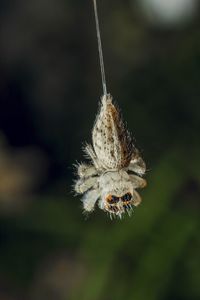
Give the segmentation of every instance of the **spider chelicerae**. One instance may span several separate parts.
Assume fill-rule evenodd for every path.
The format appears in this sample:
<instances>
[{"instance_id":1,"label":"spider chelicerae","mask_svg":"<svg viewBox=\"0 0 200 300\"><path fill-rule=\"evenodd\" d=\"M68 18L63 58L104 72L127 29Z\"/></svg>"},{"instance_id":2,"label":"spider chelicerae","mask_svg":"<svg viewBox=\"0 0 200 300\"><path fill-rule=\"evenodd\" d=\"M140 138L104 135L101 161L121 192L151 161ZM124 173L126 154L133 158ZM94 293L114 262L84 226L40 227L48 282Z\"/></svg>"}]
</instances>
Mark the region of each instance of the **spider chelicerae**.
<instances>
[{"instance_id":1,"label":"spider chelicerae","mask_svg":"<svg viewBox=\"0 0 200 300\"><path fill-rule=\"evenodd\" d=\"M122 214L126 212L130 214L132 207L140 204L141 198L136 189L146 187L146 180L141 177L145 174L146 167L144 162L135 146L131 137L120 115L119 111L113 103L111 95L107 94L102 97L100 111L97 116L92 133L92 145L87 144L84 150L91 162L87 164L83 163L77 165L78 178L75 184L75 191L79 194L84 194L82 199L84 211L89 212L93 211L97 202L101 209L109 213L111 217L117 216L121 218Z\"/></svg>"}]
</instances>

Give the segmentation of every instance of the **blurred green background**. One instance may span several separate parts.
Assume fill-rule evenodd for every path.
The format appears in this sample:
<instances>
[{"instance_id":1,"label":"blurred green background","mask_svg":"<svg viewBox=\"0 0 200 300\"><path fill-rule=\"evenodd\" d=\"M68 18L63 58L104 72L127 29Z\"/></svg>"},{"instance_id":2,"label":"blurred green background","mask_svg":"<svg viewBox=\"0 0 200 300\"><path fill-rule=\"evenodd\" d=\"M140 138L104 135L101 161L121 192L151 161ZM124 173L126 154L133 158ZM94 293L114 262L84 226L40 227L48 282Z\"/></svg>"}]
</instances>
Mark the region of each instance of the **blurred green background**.
<instances>
[{"instance_id":1,"label":"blurred green background","mask_svg":"<svg viewBox=\"0 0 200 300\"><path fill-rule=\"evenodd\" d=\"M108 88L122 110L125 119L136 140L148 167L147 177L148 186L141 194L144 202L134 211L133 217L111 221L104 212L98 209L85 221L79 197L74 197L71 186L74 178L73 163L83 160L82 143L91 140L91 131L102 91L92 0L0 0L0 7L0 179L0 300L153 300L200 300L200 222L199 218L200 200L200 54L200 18L198 0L149 0L127 1L117 0L99 0L99 13Z\"/></svg>"}]
</instances>

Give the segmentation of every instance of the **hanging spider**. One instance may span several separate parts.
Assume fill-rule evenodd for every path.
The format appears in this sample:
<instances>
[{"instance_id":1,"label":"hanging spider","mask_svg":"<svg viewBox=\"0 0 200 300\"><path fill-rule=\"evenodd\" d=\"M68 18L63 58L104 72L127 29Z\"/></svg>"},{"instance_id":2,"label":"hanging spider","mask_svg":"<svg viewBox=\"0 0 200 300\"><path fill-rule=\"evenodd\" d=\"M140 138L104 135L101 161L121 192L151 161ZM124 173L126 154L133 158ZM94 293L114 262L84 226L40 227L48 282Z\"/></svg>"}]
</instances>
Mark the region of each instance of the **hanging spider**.
<instances>
[{"instance_id":1,"label":"hanging spider","mask_svg":"<svg viewBox=\"0 0 200 300\"><path fill-rule=\"evenodd\" d=\"M121 217L122 214L127 211L129 213L132 208L132 205L136 206L142 201L138 193L135 189L145 187L146 181L140 176L144 175L146 169L145 164L140 156L138 151L134 146L131 137L124 124L117 108L112 102L112 98L109 94L103 96L102 99L101 108L96 120L92 133L92 139L93 145L88 145L84 148L87 155L91 160L91 164L82 164L78 165L78 176L80 177L75 184L75 191L80 194L85 194L82 199L84 210L87 212L93 212L97 200L100 208L110 213L111 217L115 215Z\"/></svg>"},{"instance_id":2,"label":"hanging spider","mask_svg":"<svg viewBox=\"0 0 200 300\"><path fill-rule=\"evenodd\" d=\"M96 202L102 210L107 211L111 216L117 216L121 218L122 214L126 212L130 214L132 207L140 204L141 200L140 196L136 190L138 188L142 188L146 186L146 182L142 177L145 173L146 168L145 164L136 148L117 108L113 103L111 95L107 93L101 41L97 11L96 0L93 0L94 6L97 34L103 89L103 95L101 99L101 106L94 125L92 133L92 145L86 145L85 150L87 157L91 160L91 164L78 164L77 171L79 177L75 184L75 191L79 194L84 194L82 199L84 212L93 212Z\"/></svg>"}]
</instances>

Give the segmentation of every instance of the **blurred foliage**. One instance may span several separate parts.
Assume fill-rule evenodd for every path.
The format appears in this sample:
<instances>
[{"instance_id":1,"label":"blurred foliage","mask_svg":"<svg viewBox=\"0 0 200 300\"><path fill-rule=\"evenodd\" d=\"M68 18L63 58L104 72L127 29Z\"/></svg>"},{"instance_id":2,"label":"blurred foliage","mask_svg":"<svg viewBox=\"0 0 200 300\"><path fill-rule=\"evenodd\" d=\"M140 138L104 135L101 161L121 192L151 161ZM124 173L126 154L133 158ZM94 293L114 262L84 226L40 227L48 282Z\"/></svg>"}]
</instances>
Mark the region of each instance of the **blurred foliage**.
<instances>
[{"instance_id":1,"label":"blurred foliage","mask_svg":"<svg viewBox=\"0 0 200 300\"><path fill-rule=\"evenodd\" d=\"M78 299L89 300L131 299L138 300L200 300L200 239L199 235L200 181L199 96L200 36L199 12L197 7L194 16L188 21L168 26L148 21L137 1L99 1L99 11L109 89L120 106L130 129L136 138L148 167L147 177L148 185L142 193L143 202L135 211L131 218L126 217L119 221L112 221L98 208L86 221L83 214L80 199L75 198L71 190L73 178L73 162L83 159L82 144L85 140L90 141L91 130L101 93L101 86L93 11L91 1L51 0L26 0L16 1L7 0L0 3L2 29L0 35L0 52L2 60L0 66L0 227L0 300L74 300Z\"/></svg>"}]
</instances>

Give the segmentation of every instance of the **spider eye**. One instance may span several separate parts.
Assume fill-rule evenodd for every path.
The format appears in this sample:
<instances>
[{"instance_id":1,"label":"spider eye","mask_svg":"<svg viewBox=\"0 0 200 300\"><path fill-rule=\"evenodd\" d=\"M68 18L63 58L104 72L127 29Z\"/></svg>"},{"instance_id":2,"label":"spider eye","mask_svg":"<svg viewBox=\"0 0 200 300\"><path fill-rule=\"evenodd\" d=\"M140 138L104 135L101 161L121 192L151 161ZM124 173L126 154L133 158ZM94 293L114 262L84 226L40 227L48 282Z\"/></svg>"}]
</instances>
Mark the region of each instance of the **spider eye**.
<instances>
[{"instance_id":1,"label":"spider eye","mask_svg":"<svg viewBox=\"0 0 200 300\"><path fill-rule=\"evenodd\" d=\"M119 201L119 197L112 195L108 195L106 198L107 201L111 204L117 203Z\"/></svg>"},{"instance_id":2,"label":"spider eye","mask_svg":"<svg viewBox=\"0 0 200 300\"><path fill-rule=\"evenodd\" d=\"M132 198L132 194L131 193L127 193L123 196L121 197L123 198L121 198L123 202L127 202L131 200Z\"/></svg>"}]
</instances>

